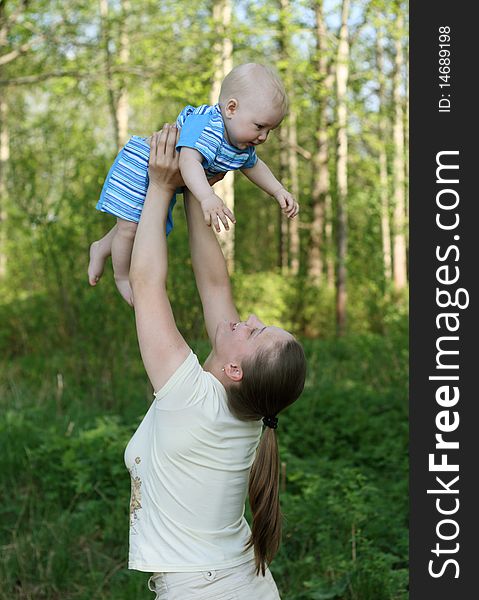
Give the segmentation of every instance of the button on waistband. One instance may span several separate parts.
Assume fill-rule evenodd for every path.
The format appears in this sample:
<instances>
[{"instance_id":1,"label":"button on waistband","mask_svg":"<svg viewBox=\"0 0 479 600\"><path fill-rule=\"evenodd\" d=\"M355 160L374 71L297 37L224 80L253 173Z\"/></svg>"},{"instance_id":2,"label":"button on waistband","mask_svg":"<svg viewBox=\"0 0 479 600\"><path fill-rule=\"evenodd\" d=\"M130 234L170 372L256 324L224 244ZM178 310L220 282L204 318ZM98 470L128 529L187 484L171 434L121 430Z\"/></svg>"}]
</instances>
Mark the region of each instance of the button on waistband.
<instances>
[{"instance_id":1,"label":"button on waistband","mask_svg":"<svg viewBox=\"0 0 479 600\"><path fill-rule=\"evenodd\" d=\"M215 579L216 575L216 571L212 570L204 572L203 571L203 576L204 576L206 580L211 581Z\"/></svg>"}]
</instances>

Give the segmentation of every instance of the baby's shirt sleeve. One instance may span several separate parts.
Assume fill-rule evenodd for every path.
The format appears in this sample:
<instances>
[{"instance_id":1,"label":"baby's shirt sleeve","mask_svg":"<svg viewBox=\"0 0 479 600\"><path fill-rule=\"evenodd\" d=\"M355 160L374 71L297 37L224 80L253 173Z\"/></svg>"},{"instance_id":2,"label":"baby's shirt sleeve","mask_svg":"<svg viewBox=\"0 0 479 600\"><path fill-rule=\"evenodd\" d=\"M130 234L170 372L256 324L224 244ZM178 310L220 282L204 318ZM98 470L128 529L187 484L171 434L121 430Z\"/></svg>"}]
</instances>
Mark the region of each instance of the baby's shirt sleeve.
<instances>
[{"instance_id":1,"label":"baby's shirt sleeve","mask_svg":"<svg viewBox=\"0 0 479 600\"><path fill-rule=\"evenodd\" d=\"M256 152L254 148L248 148L249 156L247 160L241 168L246 169L251 168L255 166L258 160L258 158Z\"/></svg>"},{"instance_id":2,"label":"baby's shirt sleeve","mask_svg":"<svg viewBox=\"0 0 479 600\"><path fill-rule=\"evenodd\" d=\"M216 157L222 141L223 133L218 126L212 123L211 114L191 114L186 117L181 128L180 135L176 148L178 151L183 147L195 148L203 157L202 167L206 169L212 164Z\"/></svg>"}]
</instances>

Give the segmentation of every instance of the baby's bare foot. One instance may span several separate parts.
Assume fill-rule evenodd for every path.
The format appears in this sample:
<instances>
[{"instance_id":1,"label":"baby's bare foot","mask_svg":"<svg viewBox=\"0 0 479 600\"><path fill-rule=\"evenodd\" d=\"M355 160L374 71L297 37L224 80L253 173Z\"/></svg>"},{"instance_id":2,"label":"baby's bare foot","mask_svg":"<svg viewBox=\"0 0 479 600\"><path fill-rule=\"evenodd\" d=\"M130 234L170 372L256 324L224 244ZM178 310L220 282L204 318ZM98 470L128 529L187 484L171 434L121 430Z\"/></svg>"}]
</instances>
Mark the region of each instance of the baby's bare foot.
<instances>
[{"instance_id":1,"label":"baby's bare foot","mask_svg":"<svg viewBox=\"0 0 479 600\"><path fill-rule=\"evenodd\" d=\"M94 286L98 283L103 273L106 260L106 256L102 250L101 242L96 241L91 244L90 249L90 259L88 269L88 277L90 285Z\"/></svg>"},{"instance_id":2,"label":"baby's bare foot","mask_svg":"<svg viewBox=\"0 0 479 600\"><path fill-rule=\"evenodd\" d=\"M128 279L115 278L115 283L117 288L121 295L130 306L133 306L133 295L131 287Z\"/></svg>"}]
</instances>

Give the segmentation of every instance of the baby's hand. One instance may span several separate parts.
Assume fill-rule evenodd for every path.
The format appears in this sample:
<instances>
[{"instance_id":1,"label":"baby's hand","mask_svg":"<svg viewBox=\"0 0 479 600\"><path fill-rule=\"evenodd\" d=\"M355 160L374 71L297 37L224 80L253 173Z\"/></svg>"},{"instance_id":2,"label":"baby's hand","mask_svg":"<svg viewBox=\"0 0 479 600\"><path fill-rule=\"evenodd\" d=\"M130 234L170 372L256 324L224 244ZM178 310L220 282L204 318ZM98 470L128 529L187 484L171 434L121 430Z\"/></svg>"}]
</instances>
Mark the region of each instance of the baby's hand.
<instances>
[{"instance_id":1,"label":"baby's hand","mask_svg":"<svg viewBox=\"0 0 479 600\"><path fill-rule=\"evenodd\" d=\"M219 220L221 221L226 231L229 230L229 224L227 218L234 224L236 221L235 217L231 210L224 204L223 200L212 191L212 193L206 197L201 199L200 202L202 208L205 221L208 226L214 226L217 232L220 232Z\"/></svg>"},{"instance_id":2,"label":"baby's hand","mask_svg":"<svg viewBox=\"0 0 479 600\"><path fill-rule=\"evenodd\" d=\"M298 214L299 210L299 205L292 195L285 188L281 188L275 192L273 196L279 204L281 208L283 213L290 218L294 218Z\"/></svg>"}]
</instances>

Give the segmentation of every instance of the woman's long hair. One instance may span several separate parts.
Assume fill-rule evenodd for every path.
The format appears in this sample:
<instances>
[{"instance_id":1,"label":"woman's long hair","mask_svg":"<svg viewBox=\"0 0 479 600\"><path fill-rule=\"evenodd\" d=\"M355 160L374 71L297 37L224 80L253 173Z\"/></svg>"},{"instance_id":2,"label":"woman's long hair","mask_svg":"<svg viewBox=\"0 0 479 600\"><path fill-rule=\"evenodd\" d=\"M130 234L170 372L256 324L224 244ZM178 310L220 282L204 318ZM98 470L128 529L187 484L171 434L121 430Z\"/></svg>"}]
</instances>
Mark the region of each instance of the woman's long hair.
<instances>
[{"instance_id":1,"label":"woman's long hair","mask_svg":"<svg viewBox=\"0 0 479 600\"><path fill-rule=\"evenodd\" d=\"M228 389L228 399L231 410L241 420L255 420L265 416L273 417L297 399L303 390L306 373L306 361L303 348L295 339L276 344L273 349L260 350L253 358L242 364L243 376L240 384L232 386ZM249 500L253 519L251 536L247 548L254 547L257 574L265 574L266 567L273 559L279 548L281 541L282 522L279 499L279 454L276 430L265 426L256 454L249 478Z\"/></svg>"}]
</instances>

